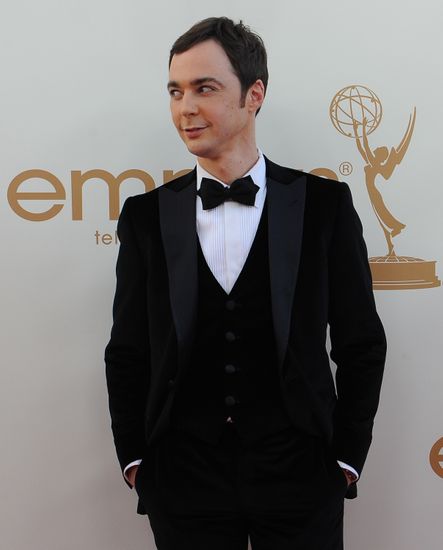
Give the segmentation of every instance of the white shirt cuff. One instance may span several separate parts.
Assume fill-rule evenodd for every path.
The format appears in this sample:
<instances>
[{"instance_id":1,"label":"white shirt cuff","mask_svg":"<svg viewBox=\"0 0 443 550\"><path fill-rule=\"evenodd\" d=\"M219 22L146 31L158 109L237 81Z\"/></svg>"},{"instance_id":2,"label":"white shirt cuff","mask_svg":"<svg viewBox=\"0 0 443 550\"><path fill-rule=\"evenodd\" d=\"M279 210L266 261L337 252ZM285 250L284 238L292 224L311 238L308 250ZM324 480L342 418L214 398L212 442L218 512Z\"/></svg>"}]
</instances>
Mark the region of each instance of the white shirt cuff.
<instances>
[{"instance_id":1,"label":"white shirt cuff","mask_svg":"<svg viewBox=\"0 0 443 550\"><path fill-rule=\"evenodd\" d=\"M341 461L337 460L337 462L341 468L343 468L350 471L357 476L357 480L359 479L359 475L357 471L354 468L347 464Z\"/></svg>"},{"instance_id":2,"label":"white shirt cuff","mask_svg":"<svg viewBox=\"0 0 443 550\"><path fill-rule=\"evenodd\" d=\"M125 478L128 482L129 484L129 480L126 474L128 470L134 466L139 466L143 460L139 459L128 464L124 469L123 474Z\"/></svg>"}]
</instances>

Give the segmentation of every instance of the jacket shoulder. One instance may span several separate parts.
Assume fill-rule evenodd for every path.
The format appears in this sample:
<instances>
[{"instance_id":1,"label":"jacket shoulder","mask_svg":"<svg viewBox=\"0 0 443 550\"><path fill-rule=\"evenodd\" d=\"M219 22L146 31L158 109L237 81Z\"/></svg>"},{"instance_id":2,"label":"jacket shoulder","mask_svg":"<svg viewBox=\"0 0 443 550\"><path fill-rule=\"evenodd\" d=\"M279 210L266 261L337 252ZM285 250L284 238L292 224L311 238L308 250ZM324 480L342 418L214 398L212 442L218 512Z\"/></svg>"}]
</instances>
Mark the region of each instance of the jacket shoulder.
<instances>
[{"instance_id":1,"label":"jacket shoulder","mask_svg":"<svg viewBox=\"0 0 443 550\"><path fill-rule=\"evenodd\" d=\"M300 178L304 178L306 182L308 192L319 193L326 193L339 195L346 192L349 188L345 182L335 180L316 175L277 164L265 157L267 169L267 173L271 178L281 182L282 183L291 183Z\"/></svg>"},{"instance_id":2,"label":"jacket shoulder","mask_svg":"<svg viewBox=\"0 0 443 550\"><path fill-rule=\"evenodd\" d=\"M320 194L326 197L339 199L343 196L341 195L351 193L348 184L342 181L339 181L308 173L305 174L307 181L307 190L312 194Z\"/></svg>"},{"instance_id":3,"label":"jacket shoulder","mask_svg":"<svg viewBox=\"0 0 443 550\"><path fill-rule=\"evenodd\" d=\"M195 169L187 173L144 193L132 196L126 199L122 210L122 214L132 213L133 214L141 213L145 216L148 212L153 213L158 210L159 194L165 192L165 190L174 191L179 191L188 185L195 181Z\"/></svg>"}]
</instances>

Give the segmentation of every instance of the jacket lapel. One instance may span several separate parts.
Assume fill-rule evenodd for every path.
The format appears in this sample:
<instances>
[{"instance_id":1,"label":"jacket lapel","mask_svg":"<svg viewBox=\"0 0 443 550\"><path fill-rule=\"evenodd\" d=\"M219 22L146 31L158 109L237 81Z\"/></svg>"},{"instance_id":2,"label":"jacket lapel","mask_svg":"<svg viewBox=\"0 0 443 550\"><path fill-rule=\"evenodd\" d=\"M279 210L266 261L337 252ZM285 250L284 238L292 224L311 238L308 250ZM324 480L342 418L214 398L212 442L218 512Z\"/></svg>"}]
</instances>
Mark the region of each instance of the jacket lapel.
<instances>
[{"instance_id":1,"label":"jacket lapel","mask_svg":"<svg viewBox=\"0 0 443 550\"><path fill-rule=\"evenodd\" d=\"M171 308L177 335L178 349L178 364L179 368L185 365L191 349L195 328L197 304L197 271L198 267L197 258L196 209L196 176L195 170L163 186L159 191L159 211L161 231L167 266Z\"/></svg>"},{"instance_id":2,"label":"jacket lapel","mask_svg":"<svg viewBox=\"0 0 443 550\"><path fill-rule=\"evenodd\" d=\"M274 328L280 369L282 366L288 344L291 316L299 265L303 232L303 224L306 189L306 177L303 173L292 170L282 168L266 159L267 165L268 235L271 298Z\"/></svg>"}]
</instances>

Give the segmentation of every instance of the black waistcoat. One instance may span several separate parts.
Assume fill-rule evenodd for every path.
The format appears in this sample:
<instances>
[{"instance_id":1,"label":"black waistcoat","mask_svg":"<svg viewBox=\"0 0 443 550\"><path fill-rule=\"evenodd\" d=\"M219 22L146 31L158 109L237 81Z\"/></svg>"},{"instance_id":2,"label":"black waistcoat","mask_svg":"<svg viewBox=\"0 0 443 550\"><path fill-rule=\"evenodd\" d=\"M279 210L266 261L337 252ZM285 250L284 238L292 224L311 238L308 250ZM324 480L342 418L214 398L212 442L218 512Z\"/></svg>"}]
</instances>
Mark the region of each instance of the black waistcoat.
<instances>
[{"instance_id":1,"label":"black waistcoat","mask_svg":"<svg viewBox=\"0 0 443 550\"><path fill-rule=\"evenodd\" d=\"M173 425L209 442L217 442L229 417L244 441L254 441L266 435L287 427L291 424L284 407L280 389L271 306L268 249L267 213L265 204L257 232L245 264L231 292L227 294L214 277L198 244L198 275L199 281L197 326L191 361L177 391L172 416Z\"/></svg>"}]
</instances>

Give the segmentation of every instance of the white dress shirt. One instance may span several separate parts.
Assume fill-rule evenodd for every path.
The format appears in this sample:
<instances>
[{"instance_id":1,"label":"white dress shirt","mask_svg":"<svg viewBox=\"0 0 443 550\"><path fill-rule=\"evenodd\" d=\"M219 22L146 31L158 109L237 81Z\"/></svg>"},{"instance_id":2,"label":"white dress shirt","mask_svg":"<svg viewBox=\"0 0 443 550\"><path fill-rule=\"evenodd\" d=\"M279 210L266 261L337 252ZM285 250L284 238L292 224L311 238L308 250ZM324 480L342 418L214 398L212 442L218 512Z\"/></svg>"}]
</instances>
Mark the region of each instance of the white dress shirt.
<instances>
[{"instance_id":1,"label":"white dress shirt","mask_svg":"<svg viewBox=\"0 0 443 550\"><path fill-rule=\"evenodd\" d=\"M201 198L197 195L196 214L196 229L204 257L211 271L218 282L228 295L230 293L245 263L257 231L266 196L266 166L264 157L261 151L258 151L259 157L254 165L243 177L250 175L253 181L259 188L256 194L254 206L248 206L232 201L227 201L215 208L203 210ZM213 179L228 187L228 185L209 173L198 164L196 170L198 191L203 177ZM338 460L340 466L349 470L358 475L354 468ZM127 465L124 471L125 476L128 469L133 466L140 464L141 460L137 460Z\"/></svg>"},{"instance_id":2,"label":"white dress shirt","mask_svg":"<svg viewBox=\"0 0 443 550\"><path fill-rule=\"evenodd\" d=\"M248 206L232 201L227 201L215 208L208 210L203 210L201 198L197 195L196 215L197 233L204 256L209 267L214 276L226 293L230 293L245 263L254 239L258 227L266 196L266 167L263 154L259 151L259 157L256 163L243 177L250 175L253 181L259 188L255 197L255 206ZM197 190L200 189L202 177L213 179L228 187L225 183L206 171L197 163Z\"/></svg>"}]
</instances>

